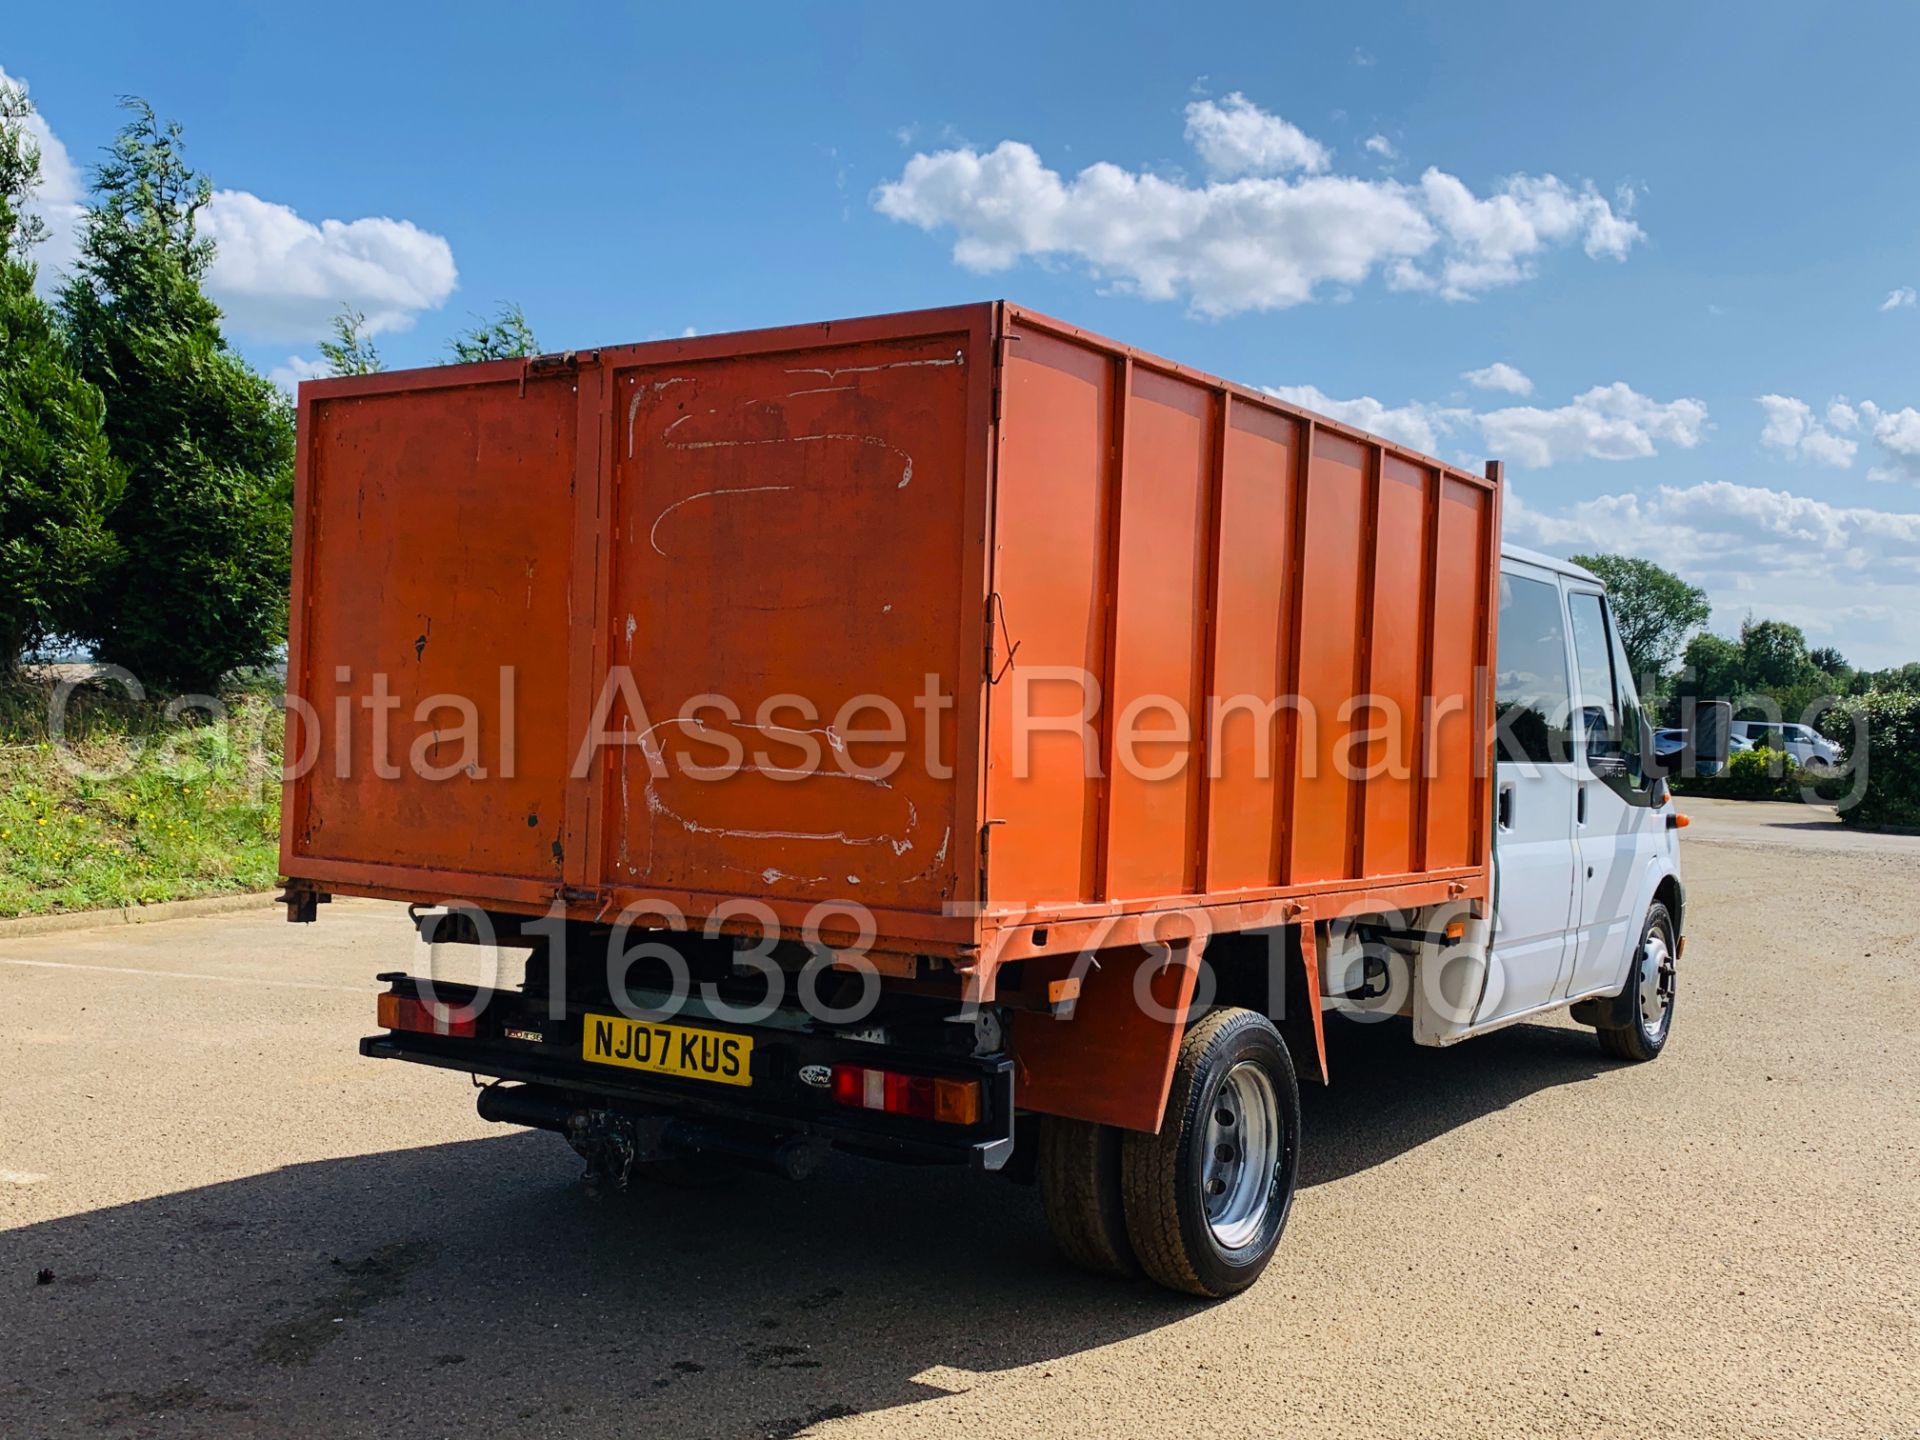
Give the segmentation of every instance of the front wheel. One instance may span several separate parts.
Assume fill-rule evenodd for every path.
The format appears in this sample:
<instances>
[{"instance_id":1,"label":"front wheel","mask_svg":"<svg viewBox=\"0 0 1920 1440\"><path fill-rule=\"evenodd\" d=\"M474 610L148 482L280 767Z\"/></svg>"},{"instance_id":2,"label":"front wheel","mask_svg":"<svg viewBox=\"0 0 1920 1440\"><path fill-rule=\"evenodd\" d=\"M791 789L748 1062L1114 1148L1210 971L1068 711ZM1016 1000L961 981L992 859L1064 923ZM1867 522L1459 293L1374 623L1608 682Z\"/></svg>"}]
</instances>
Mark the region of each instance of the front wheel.
<instances>
[{"instance_id":1,"label":"front wheel","mask_svg":"<svg viewBox=\"0 0 1920 1440\"><path fill-rule=\"evenodd\" d=\"M1270 1261L1286 1224L1295 1189L1300 1131L1300 1104L1296 1076L1283 1040L1267 1018L1243 1008L1212 1012L1191 1027L1181 1043L1161 1130L1152 1135L1129 1131L1123 1138L1121 1176L1126 1225L1135 1256L1149 1277L1171 1288L1209 1297L1233 1296L1251 1286Z\"/></svg>"},{"instance_id":2,"label":"front wheel","mask_svg":"<svg viewBox=\"0 0 1920 1440\"><path fill-rule=\"evenodd\" d=\"M1678 947L1671 917L1665 905L1656 901L1650 908L1626 987L1609 1016L1597 1028L1599 1043L1608 1056L1640 1063L1654 1059L1663 1050L1671 1031L1676 990Z\"/></svg>"}]
</instances>

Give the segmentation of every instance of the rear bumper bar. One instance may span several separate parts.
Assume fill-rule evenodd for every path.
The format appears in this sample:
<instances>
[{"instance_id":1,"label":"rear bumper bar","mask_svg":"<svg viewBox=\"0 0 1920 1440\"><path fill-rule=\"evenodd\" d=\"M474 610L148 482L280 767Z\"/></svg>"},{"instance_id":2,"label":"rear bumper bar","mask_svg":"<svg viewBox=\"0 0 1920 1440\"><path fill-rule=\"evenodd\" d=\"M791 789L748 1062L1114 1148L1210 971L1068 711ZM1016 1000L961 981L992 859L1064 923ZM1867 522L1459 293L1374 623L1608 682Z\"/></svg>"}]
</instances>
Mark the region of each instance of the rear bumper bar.
<instances>
[{"instance_id":1,"label":"rear bumper bar","mask_svg":"<svg viewBox=\"0 0 1920 1440\"><path fill-rule=\"evenodd\" d=\"M582 1010L560 1019L536 1019L520 1012L521 995L494 991L481 1009L480 1033L469 1037L395 1030L365 1037L359 1047L365 1057L403 1060L536 1087L526 1092L504 1091L489 1118L562 1130L565 1122L551 1109L552 1121L539 1117L540 1105L687 1121L707 1141L697 1148L726 1148L713 1137L754 1136L756 1148L790 1139L824 1142L849 1151L906 1162L965 1164L989 1171L1001 1168L1014 1148L1014 1080L1011 1060L935 1054L790 1028L728 1026L702 1018L676 1022L753 1038L751 1087L642 1073L582 1059ZM980 1082L981 1114L974 1125L950 1124L837 1105L828 1090L802 1077L802 1071L816 1077L838 1062ZM459 1005L479 993L438 986L439 998ZM519 1118L506 1097L520 1094L535 1105ZM412 993L403 980L394 988Z\"/></svg>"}]
</instances>

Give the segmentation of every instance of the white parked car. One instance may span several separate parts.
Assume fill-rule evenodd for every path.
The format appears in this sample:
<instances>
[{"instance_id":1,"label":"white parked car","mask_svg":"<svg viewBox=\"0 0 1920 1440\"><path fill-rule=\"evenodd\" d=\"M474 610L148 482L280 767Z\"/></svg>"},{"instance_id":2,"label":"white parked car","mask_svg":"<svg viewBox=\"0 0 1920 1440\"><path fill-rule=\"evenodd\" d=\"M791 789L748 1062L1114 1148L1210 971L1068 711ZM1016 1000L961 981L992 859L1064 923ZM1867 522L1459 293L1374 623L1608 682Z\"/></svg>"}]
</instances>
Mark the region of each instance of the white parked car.
<instances>
[{"instance_id":1,"label":"white parked car","mask_svg":"<svg viewBox=\"0 0 1920 1440\"><path fill-rule=\"evenodd\" d=\"M1736 740L1745 740L1750 746L1777 745L1802 768L1816 773L1837 768L1842 758L1837 747L1806 724L1748 720L1733 720L1730 727L1731 736Z\"/></svg>"}]
</instances>

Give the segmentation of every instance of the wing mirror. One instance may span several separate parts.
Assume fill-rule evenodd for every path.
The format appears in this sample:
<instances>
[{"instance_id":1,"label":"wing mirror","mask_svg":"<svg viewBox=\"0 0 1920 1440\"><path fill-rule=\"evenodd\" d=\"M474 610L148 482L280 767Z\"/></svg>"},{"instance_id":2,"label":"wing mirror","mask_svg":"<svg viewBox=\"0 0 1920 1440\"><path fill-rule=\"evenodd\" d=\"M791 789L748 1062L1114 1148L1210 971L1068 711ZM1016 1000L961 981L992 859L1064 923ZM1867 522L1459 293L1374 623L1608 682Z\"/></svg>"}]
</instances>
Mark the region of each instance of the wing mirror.
<instances>
[{"instance_id":1,"label":"wing mirror","mask_svg":"<svg viewBox=\"0 0 1920 1440\"><path fill-rule=\"evenodd\" d=\"M1675 776L1685 778L1712 778L1725 770L1730 748L1731 703L1726 701L1687 701L1682 706L1686 741L1681 748L1662 756L1657 751L1650 726L1643 720L1642 743L1648 774L1662 781Z\"/></svg>"},{"instance_id":2,"label":"wing mirror","mask_svg":"<svg viewBox=\"0 0 1920 1440\"><path fill-rule=\"evenodd\" d=\"M1692 765L1691 773L1703 778L1711 778L1725 769L1729 755L1732 706L1728 701L1697 702L1693 715L1683 759Z\"/></svg>"}]
</instances>

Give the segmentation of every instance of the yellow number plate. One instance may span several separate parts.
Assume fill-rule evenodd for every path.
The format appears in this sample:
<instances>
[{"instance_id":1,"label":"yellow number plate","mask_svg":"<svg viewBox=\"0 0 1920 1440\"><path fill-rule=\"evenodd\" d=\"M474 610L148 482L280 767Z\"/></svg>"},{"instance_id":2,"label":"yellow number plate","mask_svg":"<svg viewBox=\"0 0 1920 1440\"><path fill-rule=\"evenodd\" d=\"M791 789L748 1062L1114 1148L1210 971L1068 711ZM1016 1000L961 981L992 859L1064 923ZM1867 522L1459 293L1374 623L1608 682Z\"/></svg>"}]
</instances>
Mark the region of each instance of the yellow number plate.
<instances>
[{"instance_id":1,"label":"yellow number plate","mask_svg":"<svg viewBox=\"0 0 1920 1440\"><path fill-rule=\"evenodd\" d=\"M589 1014L583 1020L582 1057L587 1061L635 1069L652 1073L741 1086L751 1085L749 1062L754 1041L749 1037L668 1024L633 1021L621 1017Z\"/></svg>"}]
</instances>

